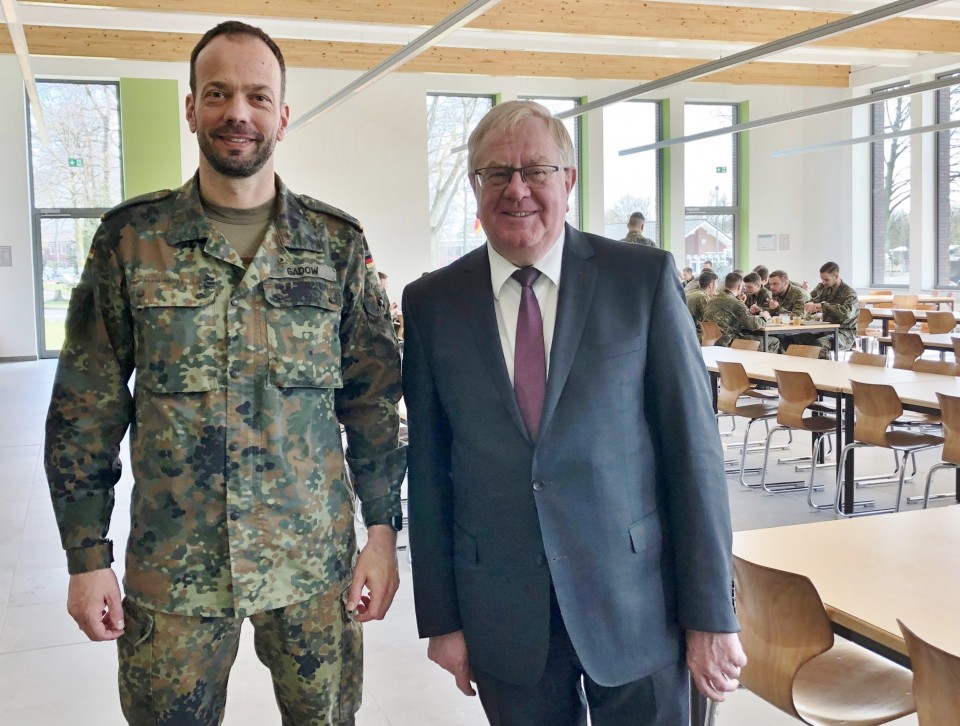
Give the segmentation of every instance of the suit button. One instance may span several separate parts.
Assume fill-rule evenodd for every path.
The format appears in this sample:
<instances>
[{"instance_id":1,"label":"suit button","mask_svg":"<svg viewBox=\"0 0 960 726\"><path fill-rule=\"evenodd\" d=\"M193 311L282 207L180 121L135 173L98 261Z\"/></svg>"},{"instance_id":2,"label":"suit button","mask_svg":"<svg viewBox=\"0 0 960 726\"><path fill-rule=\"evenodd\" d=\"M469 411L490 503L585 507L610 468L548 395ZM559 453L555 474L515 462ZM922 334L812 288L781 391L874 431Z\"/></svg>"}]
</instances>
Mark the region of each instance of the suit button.
<instances>
[{"instance_id":1,"label":"suit button","mask_svg":"<svg viewBox=\"0 0 960 726\"><path fill-rule=\"evenodd\" d=\"M545 487L545 482L541 480L534 480L532 484L534 491L542 491Z\"/></svg>"}]
</instances>

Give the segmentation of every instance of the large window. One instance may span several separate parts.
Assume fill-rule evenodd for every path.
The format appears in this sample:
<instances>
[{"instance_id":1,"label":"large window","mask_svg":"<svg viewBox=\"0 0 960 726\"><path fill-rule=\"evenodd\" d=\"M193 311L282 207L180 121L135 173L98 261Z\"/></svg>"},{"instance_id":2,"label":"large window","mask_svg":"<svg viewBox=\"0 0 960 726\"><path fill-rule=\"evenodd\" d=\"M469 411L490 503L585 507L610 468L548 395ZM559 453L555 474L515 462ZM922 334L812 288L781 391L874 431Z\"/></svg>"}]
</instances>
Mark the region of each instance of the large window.
<instances>
[{"instance_id":1,"label":"large window","mask_svg":"<svg viewBox=\"0 0 960 726\"><path fill-rule=\"evenodd\" d=\"M910 268L910 181L911 177L910 136L901 136L872 143L872 279L874 285L909 286ZM880 134L903 131L910 128L910 101L907 95L872 104L871 109L872 134ZM897 86L875 89L874 92L887 91Z\"/></svg>"},{"instance_id":2,"label":"large window","mask_svg":"<svg viewBox=\"0 0 960 726\"><path fill-rule=\"evenodd\" d=\"M571 118L566 118L563 122L574 144L575 164L578 170L578 179L569 196L569 209L565 220L575 227L580 228L582 220L580 214L581 206L579 173L582 167L581 144L581 134L580 129L582 117L578 116ZM534 101L544 106L555 115L564 111L570 110L580 105L580 100L573 98L553 98L529 96L520 96L521 99Z\"/></svg>"},{"instance_id":3,"label":"large window","mask_svg":"<svg viewBox=\"0 0 960 726\"><path fill-rule=\"evenodd\" d=\"M937 279L938 287L957 287L960 283L960 127L937 132ZM956 77L957 84L937 91L937 123L960 122L960 70L947 75Z\"/></svg>"},{"instance_id":4,"label":"large window","mask_svg":"<svg viewBox=\"0 0 960 726\"><path fill-rule=\"evenodd\" d=\"M476 214L476 203L468 178L466 142L470 134L480 120L493 106L493 98L489 96L474 96L427 94L428 147L427 151L432 257L435 268L444 266L482 244L485 239Z\"/></svg>"},{"instance_id":5,"label":"large window","mask_svg":"<svg viewBox=\"0 0 960 726\"><path fill-rule=\"evenodd\" d=\"M685 148L685 190L684 265L692 267L695 273L701 271L704 262L710 261L715 272L722 277L737 266L737 232L739 215L738 174L738 138L735 133L688 143ZM738 124L738 106L734 104L708 103L686 103L684 109L684 133L690 135Z\"/></svg>"},{"instance_id":6,"label":"large window","mask_svg":"<svg viewBox=\"0 0 960 726\"><path fill-rule=\"evenodd\" d=\"M659 173L660 151L649 151L621 156L618 151L660 141L660 103L652 101L627 101L605 107L603 112L604 182L604 236L613 239L622 239L627 234L627 222L632 213L641 211L645 218L644 235L652 239L662 247L660 216L660 177Z\"/></svg>"},{"instance_id":7,"label":"large window","mask_svg":"<svg viewBox=\"0 0 960 726\"><path fill-rule=\"evenodd\" d=\"M30 148L35 249L38 262L38 292L40 349L43 356L56 356L62 346L67 305L73 288L77 282L101 214L123 200L118 87L116 83L92 83L39 81L38 90L48 141L47 145L42 145L33 109L28 107L30 123Z\"/></svg>"}]
</instances>

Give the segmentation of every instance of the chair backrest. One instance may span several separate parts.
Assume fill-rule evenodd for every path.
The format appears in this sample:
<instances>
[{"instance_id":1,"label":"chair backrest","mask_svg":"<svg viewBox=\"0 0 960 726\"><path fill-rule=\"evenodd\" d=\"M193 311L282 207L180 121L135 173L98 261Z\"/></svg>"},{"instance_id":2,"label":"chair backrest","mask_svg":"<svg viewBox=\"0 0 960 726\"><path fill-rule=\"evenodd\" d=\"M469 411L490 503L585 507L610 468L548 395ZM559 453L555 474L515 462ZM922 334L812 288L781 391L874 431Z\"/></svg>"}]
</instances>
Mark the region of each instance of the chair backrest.
<instances>
[{"instance_id":1,"label":"chair backrest","mask_svg":"<svg viewBox=\"0 0 960 726\"><path fill-rule=\"evenodd\" d=\"M854 440L877 446L886 447L886 432L891 423L903 414L902 405L894 388L886 384L873 384L851 381L856 418L854 432Z\"/></svg>"},{"instance_id":2,"label":"chair backrest","mask_svg":"<svg viewBox=\"0 0 960 726\"><path fill-rule=\"evenodd\" d=\"M817 400L817 391L809 374L803 371L787 371L775 370L778 387L779 399L777 413L777 423L794 428L803 428L802 422L804 414L810 404Z\"/></svg>"},{"instance_id":3,"label":"chair backrest","mask_svg":"<svg viewBox=\"0 0 960 726\"><path fill-rule=\"evenodd\" d=\"M799 718L793 699L793 685L797 672L808 661L830 649L833 644L833 633L821 600L813 584L807 577L753 564L734 555L735 598L741 630L739 637L748 660L740 675L740 682L756 695L794 717Z\"/></svg>"},{"instance_id":4,"label":"chair backrest","mask_svg":"<svg viewBox=\"0 0 960 726\"><path fill-rule=\"evenodd\" d=\"M904 333L908 332L915 326L917 321L913 310L901 309L893 309L893 319L895 327L893 332Z\"/></svg>"},{"instance_id":5,"label":"chair backrest","mask_svg":"<svg viewBox=\"0 0 960 726\"><path fill-rule=\"evenodd\" d=\"M940 404L941 420L944 432L944 444L942 454L943 461L960 465L960 397L937 392L937 397Z\"/></svg>"},{"instance_id":6,"label":"chair backrest","mask_svg":"<svg viewBox=\"0 0 960 726\"><path fill-rule=\"evenodd\" d=\"M886 356L881 354L871 354L859 351L851 351L847 362L856 365L865 365L877 367L885 367L886 363Z\"/></svg>"},{"instance_id":7,"label":"chair backrest","mask_svg":"<svg viewBox=\"0 0 960 726\"><path fill-rule=\"evenodd\" d=\"M867 335L867 328L872 324L874 317L870 309L866 307L859 308L857 327L857 335L862 336Z\"/></svg>"},{"instance_id":8,"label":"chair backrest","mask_svg":"<svg viewBox=\"0 0 960 726\"><path fill-rule=\"evenodd\" d=\"M956 337L951 337L951 341L952 341L955 358L956 362L960 363L960 338Z\"/></svg>"},{"instance_id":9,"label":"chair backrest","mask_svg":"<svg viewBox=\"0 0 960 726\"><path fill-rule=\"evenodd\" d=\"M893 295L893 290L870 290L868 294L879 295ZM874 307L881 308L886 308L888 309L893 307L892 300L891 302L877 303L874 304Z\"/></svg>"},{"instance_id":10,"label":"chair backrest","mask_svg":"<svg viewBox=\"0 0 960 726\"><path fill-rule=\"evenodd\" d=\"M898 624L904 637L911 661L913 676L913 694L920 726L934 726L956 723L960 709L960 657L950 654L918 637L898 619Z\"/></svg>"},{"instance_id":11,"label":"chair backrest","mask_svg":"<svg viewBox=\"0 0 960 726\"><path fill-rule=\"evenodd\" d=\"M701 337L701 346L704 347L714 346L722 336L722 332L718 324L714 322L705 320L701 322L702 339Z\"/></svg>"},{"instance_id":12,"label":"chair backrest","mask_svg":"<svg viewBox=\"0 0 960 726\"><path fill-rule=\"evenodd\" d=\"M815 358L819 358L820 354L823 349L819 346L815 346L798 344L789 345L786 351L787 355L798 357Z\"/></svg>"},{"instance_id":13,"label":"chair backrest","mask_svg":"<svg viewBox=\"0 0 960 726\"><path fill-rule=\"evenodd\" d=\"M736 338L731 342L730 347L736 349L755 351L759 351L760 347L760 341L758 340Z\"/></svg>"},{"instance_id":14,"label":"chair backrest","mask_svg":"<svg viewBox=\"0 0 960 726\"><path fill-rule=\"evenodd\" d=\"M927 313L927 325L930 333L937 334L949 333L953 331L957 324L956 319L952 311L946 311L932 310Z\"/></svg>"},{"instance_id":15,"label":"chair backrest","mask_svg":"<svg viewBox=\"0 0 960 726\"><path fill-rule=\"evenodd\" d=\"M953 376L957 375L957 364L953 361L926 360L918 357L914 362L912 370L919 373L931 373L935 374Z\"/></svg>"},{"instance_id":16,"label":"chair backrest","mask_svg":"<svg viewBox=\"0 0 960 726\"><path fill-rule=\"evenodd\" d=\"M742 364L736 362L718 361L717 363L720 376L720 384L718 394L718 410L725 413L737 414L737 400L750 386L749 379Z\"/></svg>"},{"instance_id":17,"label":"chair backrest","mask_svg":"<svg viewBox=\"0 0 960 726\"><path fill-rule=\"evenodd\" d=\"M891 334L892 346L894 355L892 367L902 369L912 369L914 362L924 353L924 346L921 337L915 333L899 333L895 332Z\"/></svg>"},{"instance_id":18,"label":"chair backrest","mask_svg":"<svg viewBox=\"0 0 960 726\"><path fill-rule=\"evenodd\" d=\"M896 294L893 296L892 305L894 309L916 309L919 302L919 295L903 294Z\"/></svg>"}]
</instances>

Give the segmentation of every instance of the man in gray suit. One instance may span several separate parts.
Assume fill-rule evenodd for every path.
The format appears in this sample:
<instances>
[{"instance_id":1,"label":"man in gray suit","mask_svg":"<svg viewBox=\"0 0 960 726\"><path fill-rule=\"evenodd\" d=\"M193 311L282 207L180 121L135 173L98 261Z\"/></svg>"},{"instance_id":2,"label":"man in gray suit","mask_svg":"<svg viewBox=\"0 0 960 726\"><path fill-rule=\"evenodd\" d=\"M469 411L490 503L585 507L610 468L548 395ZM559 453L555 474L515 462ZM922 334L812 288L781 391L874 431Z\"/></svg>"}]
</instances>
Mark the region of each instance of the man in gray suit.
<instances>
[{"instance_id":1,"label":"man in gray suit","mask_svg":"<svg viewBox=\"0 0 960 726\"><path fill-rule=\"evenodd\" d=\"M480 123L468 143L470 177L489 244L406 287L403 304L406 331L404 385L409 421L409 489L413 572L419 635L430 638L428 656L453 674L461 691L472 696L475 681L488 719L497 726L561 726L585 724L588 705L593 726L678 726L687 722L687 666L701 692L718 701L735 688L744 661L731 600L731 531L720 443L694 327L680 295L672 256L655 248L617 243L564 226L568 197L576 178L572 143L562 124L534 102L516 101L496 106Z\"/></svg>"}]
</instances>

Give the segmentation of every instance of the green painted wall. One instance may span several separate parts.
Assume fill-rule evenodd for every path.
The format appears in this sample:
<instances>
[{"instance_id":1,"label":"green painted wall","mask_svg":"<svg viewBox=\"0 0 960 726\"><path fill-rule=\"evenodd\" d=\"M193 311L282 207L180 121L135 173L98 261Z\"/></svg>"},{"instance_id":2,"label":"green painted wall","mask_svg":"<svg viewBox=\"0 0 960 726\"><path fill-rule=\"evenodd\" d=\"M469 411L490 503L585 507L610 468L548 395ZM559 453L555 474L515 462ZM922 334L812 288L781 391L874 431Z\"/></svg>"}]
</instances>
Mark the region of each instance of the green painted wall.
<instances>
[{"instance_id":1,"label":"green painted wall","mask_svg":"<svg viewBox=\"0 0 960 726\"><path fill-rule=\"evenodd\" d=\"M672 146L655 152L661 155L660 159L661 175L660 183L661 195L659 214L660 228L660 240L662 248L675 253L675 257L682 256L684 252L682 245L679 250L673 251L672 216ZM670 99L663 99L660 105L661 140L671 139L670 112ZM683 267L685 264L684 259L677 259L677 264Z\"/></svg>"},{"instance_id":2,"label":"green painted wall","mask_svg":"<svg viewBox=\"0 0 960 726\"><path fill-rule=\"evenodd\" d=\"M124 188L124 195L126 199L160 189L180 187L183 180L181 165L180 116L182 105L177 81L164 79L140 79L122 78L119 83L120 87L121 130Z\"/></svg>"},{"instance_id":3,"label":"green painted wall","mask_svg":"<svg viewBox=\"0 0 960 726\"><path fill-rule=\"evenodd\" d=\"M738 190L738 205L740 210L738 235L738 252L736 265L745 270L753 269L750 259L750 156L750 132L740 132L739 137ZM738 123L745 123L749 121L749 102L741 102L739 106L739 114Z\"/></svg>"}]
</instances>

